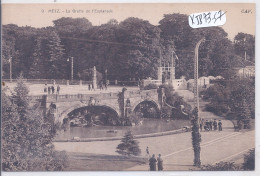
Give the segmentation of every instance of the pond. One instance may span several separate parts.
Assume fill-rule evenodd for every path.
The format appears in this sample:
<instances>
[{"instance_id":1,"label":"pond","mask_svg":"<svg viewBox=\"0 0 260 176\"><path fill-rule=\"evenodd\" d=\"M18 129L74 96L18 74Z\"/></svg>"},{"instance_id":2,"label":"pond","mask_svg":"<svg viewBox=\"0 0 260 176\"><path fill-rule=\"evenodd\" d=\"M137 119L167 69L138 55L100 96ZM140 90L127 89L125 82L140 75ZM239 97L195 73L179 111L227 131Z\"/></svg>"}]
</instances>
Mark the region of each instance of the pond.
<instances>
[{"instance_id":1,"label":"pond","mask_svg":"<svg viewBox=\"0 0 260 176\"><path fill-rule=\"evenodd\" d=\"M141 125L133 126L103 126L81 127L70 127L70 129L66 131L59 134L56 138L57 140L72 139L73 137L88 138L94 138L113 137L123 137L125 133L129 130L131 130L134 135L146 134L162 132L176 130L181 128L185 126L189 126L191 121L187 120L177 120L155 119L144 119L142 124Z\"/></svg>"}]
</instances>

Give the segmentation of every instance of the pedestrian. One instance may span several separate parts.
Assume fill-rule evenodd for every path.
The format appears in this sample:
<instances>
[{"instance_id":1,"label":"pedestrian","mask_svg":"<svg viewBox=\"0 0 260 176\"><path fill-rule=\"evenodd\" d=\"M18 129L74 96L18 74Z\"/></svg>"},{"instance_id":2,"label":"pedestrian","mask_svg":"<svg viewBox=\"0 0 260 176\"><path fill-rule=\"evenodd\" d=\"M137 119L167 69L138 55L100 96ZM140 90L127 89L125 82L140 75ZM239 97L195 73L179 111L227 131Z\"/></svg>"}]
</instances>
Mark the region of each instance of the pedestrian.
<instances>
[{"instance_id":1,"label":"pedestrian","mask_svg":"<svg viewBox=\"0 0 260 176\"><path fill-rule=\"evenodd\" d=\"M91 88L91 85L89 83L88 85L88 89L90 92Z\"/></svg>"},{"instance_id":2,"label":"pedestrian","mask_svg":"<svg viewBox=\"0 0 260 176\"><path fill-rule=\"evenodd\" d=\"M162 171L163 169L163 161L161 157L161 154L159 154L157 160L158 164L157 162L158 166L158 171Z\"/></svg>"},{"instance_id":3,"label":"pedestrian","mask_svg":"<svg viewBox=\"0 0 260 176\"><path fill-rule=\"evenodd\" d=\"M215 118L214 120L213 124L214 128L215 132L217 129L217 122Z\"/></svg>"},{"instance_id":4,"label":"pedestrian","mask_svg":"<svg viewBox=\"0 0 260 176\"><path fill-rule=\"evenodd\" d=\"M44 89L44 93L48 92L47 91L47 84L45 84Z\"/></svg>"},{"instance_id":5,"label":"pedestrian","mask_svg":"<svg viewBox=\"0 0 260 176\"><path fill-rule=\"evenodd\" d=\"M209 123L207 119L204 126L204 130L206 131L209 131Z\"/></svg>"},{"instance_id":6,"label":"pedestrian","mask_svg":"<svg viewBox=\"0 0 260 176\"><path fill-rule=\"evenodd\" d=\"M220 119L218 123L219 131L222 131L222 123Z\"/></svg>"},{"instance_id":7,"label":"pedestrian","mask_svg":"<svg viewBox=\"0 0 260 176\"><path fill-rule=\"evenodd\" d=\"M202 131L203 125L201 120L200 125L200 131Z\"/></svg>"},{"instance_id":8,"label":"pedestrian","mask_svg":"<svg viewBox=\"0 0 260 176\"><path fill-rule=\"evenodd\" d=\"M213 128L213 123L212 118L209 122L209 129L212 130Z\"/></svg>"},{"instance_id":9,"label":"pedestrian","mask_svg":"<svg viewBox=\"0 0 260 176\"><path fill-rule=\"evenodd\" d=\"M149 154L149 147L147 146L146 150L146 154L149 158L150 155Z\"/></svg>"},{"instance_id":10,"label":"pedestrian","mask_svg":"<svg viewBox=\"0 0 260 176\"><path fill-rule=\"evenodd\" d=\"M57 87L57 94L59 94L60 88L59 84Z\"/></svg>"},{"instance_id":11,"label":"pedestrian","mask_svg":"<svg viewBox=\"0 0 260 176\"><path fill-rule=\"evenodd\" d=\"M106 80L105 85L105 90L107 90L108 82Z\"/></svg>"},{"instance_id":12,"label":"pedestrian","mask_svg":"<svg viewBox=\"0 0 260 176\"><path fill-rule=\"evenodd\" d=\"M49 85L48 89L48 93L49 95L51 91L51 87Z\"/></svg>"},{"instance_id":13,"label":"pedestrian","mask_svg":"<svg viewBox=\"0 0 260 176\"><path fill-rule=\"evenodd\" d=\"M156 165L157 161L154 154L153 154L151 158L149 160L150 171L156 171Z\"/></svg>"},{"instance_id":14,"label":"pedestrian","mask_svg":"<svg viewBox=\"0 0 260 176\"><path fill-rule=\"evenodd\" d=\"M53 95L55 91L55 90L54 86L51 87L52 93Z\"/></svg>"},{"instance_id":15,"label":"pedestrian","mask_svg":"<svg viewBox=\"0 0 260 176\"><path fill-rule=\"evenodd\" d=\"M92 90L94 90L95 92L94 84L92 82Z\"/></svg>"}]
</instances>

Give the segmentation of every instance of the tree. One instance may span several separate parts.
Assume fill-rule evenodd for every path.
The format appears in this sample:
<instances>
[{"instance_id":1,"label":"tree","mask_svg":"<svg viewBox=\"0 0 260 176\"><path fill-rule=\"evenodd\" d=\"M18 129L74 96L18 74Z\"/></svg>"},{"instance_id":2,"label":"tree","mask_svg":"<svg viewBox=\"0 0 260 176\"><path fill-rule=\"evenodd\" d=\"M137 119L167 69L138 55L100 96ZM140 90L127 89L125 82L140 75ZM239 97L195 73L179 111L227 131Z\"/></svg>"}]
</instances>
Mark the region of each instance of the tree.
<instances>
[{"instance_id":1,"label":"tree","mask_svg":"<svg viewBox=\"0 0 260 176\"><path fill-rule=\"evenodd\" d=\"M28 95L29 91L24 83L21 75L18 80L12 96L7 96L4 89L3 95L2 110L2 145L2 149L3 153L2 160L2 166L4 171L46 171L50 170L55 171L62 170L66 167L67 163L67 154L64 152L59 152L55 151L52 142L55 132L51 129L53 129L53 124L43 116L43 114L36 105L32 105Z\"/></svg>"},{"instance_id":2,"label":"tree","mask_svg":"<svg viewBox=\"0 0 260 176\"><path fill-rule=\"evenodd\" d=\"M198 111L197 107L195 108L194 109L192 113L192 121L191 119L192 125L192 142L194 153L194 166L196 166L200 167L201 163L200 158L200 153L201 147L200 149L201 136L199 132L198 115Z\"/></svg>"},{"instance_id":3,"label":"tree","mask_svg":"<svg viewBox=\"0 0 260 176\"><path fill-rule=\"evenodd\" d=\"M128 131L122 139L121 142L122 143L118 145L117 148L116 152L120 154L129 156L133 155L136 156L140 155L141 151L139 147L139 142L133 139L135 138L133 136L131 132L132 131Z\"/></svg>"},{"instance_id":4,"label":"tree","mask_svg":"<svg viewBox=\"0 0 260 176\"><path fill-rule=\"evenodd\" d=\"M43 50L42 44L42 40L41 37L38 37L36 40L36 44L34 49L33 58L33 62L30 68L29 75L30 78L37 79L41 78L43 73L46 73L45 68L45 62L46 62L43 56L42 50Z\"/></svg>"},{"instance_id":5,"label":"tree","mask_svg":"<svg viewBox=\"0 0 260 176\"><path fill-rule=\"evenodd\" d=\"M49 41L47 46L49 53L49 58L47 66L48 70L47 74L48 76L48 78L55 79L62 79L66 78L66 74L67 72L66 68L67 64L67 59L64 58L64 49L62 45L61 46L61 41L58 35L55 31L52 31L49 35Z\"/></svg>"},{"instance_id":6,"label":"tree","mask_svg":"<svg viewBox=\"0 0 260 176\"><path fill-rule=\"evenodd\" d=\"M237 34L234 39L234 43L235 53L242 58L247 58L247 60L249 60L253 62L255 61L255 36L249 34L243 33L241 33L241 32Z\"/></svg>"},{"instance_id":7,"label":"tree","mask_svg":"<svg viewBox=\"0 0 260 176\"><path fill-rule=\"evenodd\" d=\"M242 166L244 170L255 170L255 149L251 149L248 153L244 155L244 162Z\"/></svg>"}]
</instances>

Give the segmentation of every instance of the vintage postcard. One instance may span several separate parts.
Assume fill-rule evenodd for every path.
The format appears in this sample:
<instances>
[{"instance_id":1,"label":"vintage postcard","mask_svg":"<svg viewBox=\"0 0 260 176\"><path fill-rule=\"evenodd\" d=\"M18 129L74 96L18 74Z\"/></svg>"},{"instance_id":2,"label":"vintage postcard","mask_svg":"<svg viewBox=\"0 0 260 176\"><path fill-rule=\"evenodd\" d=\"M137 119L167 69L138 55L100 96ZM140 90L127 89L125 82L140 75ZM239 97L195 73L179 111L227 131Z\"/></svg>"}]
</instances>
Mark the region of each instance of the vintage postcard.
<instances>
[{"instance_id":1,"label":"vintage postcard","mask_svg":"<svg viewBox=\"0 0 260 176\"><path fill-rule=\"evenodd\" d=\"M152 171L160 172L165 171L255 171L255 40L256 14L255 3L137 3L110 3L90 3L13 4L4 3L2 7L2 96L1 127L2 159L1 166L3 172L40 171Z\"/></svg>"}]
</instances>

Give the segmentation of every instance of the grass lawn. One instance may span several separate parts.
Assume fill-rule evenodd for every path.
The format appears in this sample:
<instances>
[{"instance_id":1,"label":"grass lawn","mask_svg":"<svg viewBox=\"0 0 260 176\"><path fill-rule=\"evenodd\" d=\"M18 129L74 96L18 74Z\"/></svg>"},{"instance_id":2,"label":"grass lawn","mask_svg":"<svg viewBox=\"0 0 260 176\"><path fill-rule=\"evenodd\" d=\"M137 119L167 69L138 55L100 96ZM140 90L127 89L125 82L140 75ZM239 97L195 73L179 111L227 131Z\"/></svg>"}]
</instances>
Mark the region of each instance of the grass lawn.
<instances>
[{"instance_id":1,"label":"grass lawn","mask_svg":"<svg viewBox=\"0 0 260 176\"><path fill-rule=\"evenodd\" d=\"M68 153L69 157L69 166L64 170L67 171L115 171L124 170L139 164L145 164L148 160L144 158L134 157L128 157L122 156L104 155L90 154L82 153ZM147 171L148 169L148 163L147 165Z\"/></svg>"}]
</instances>

